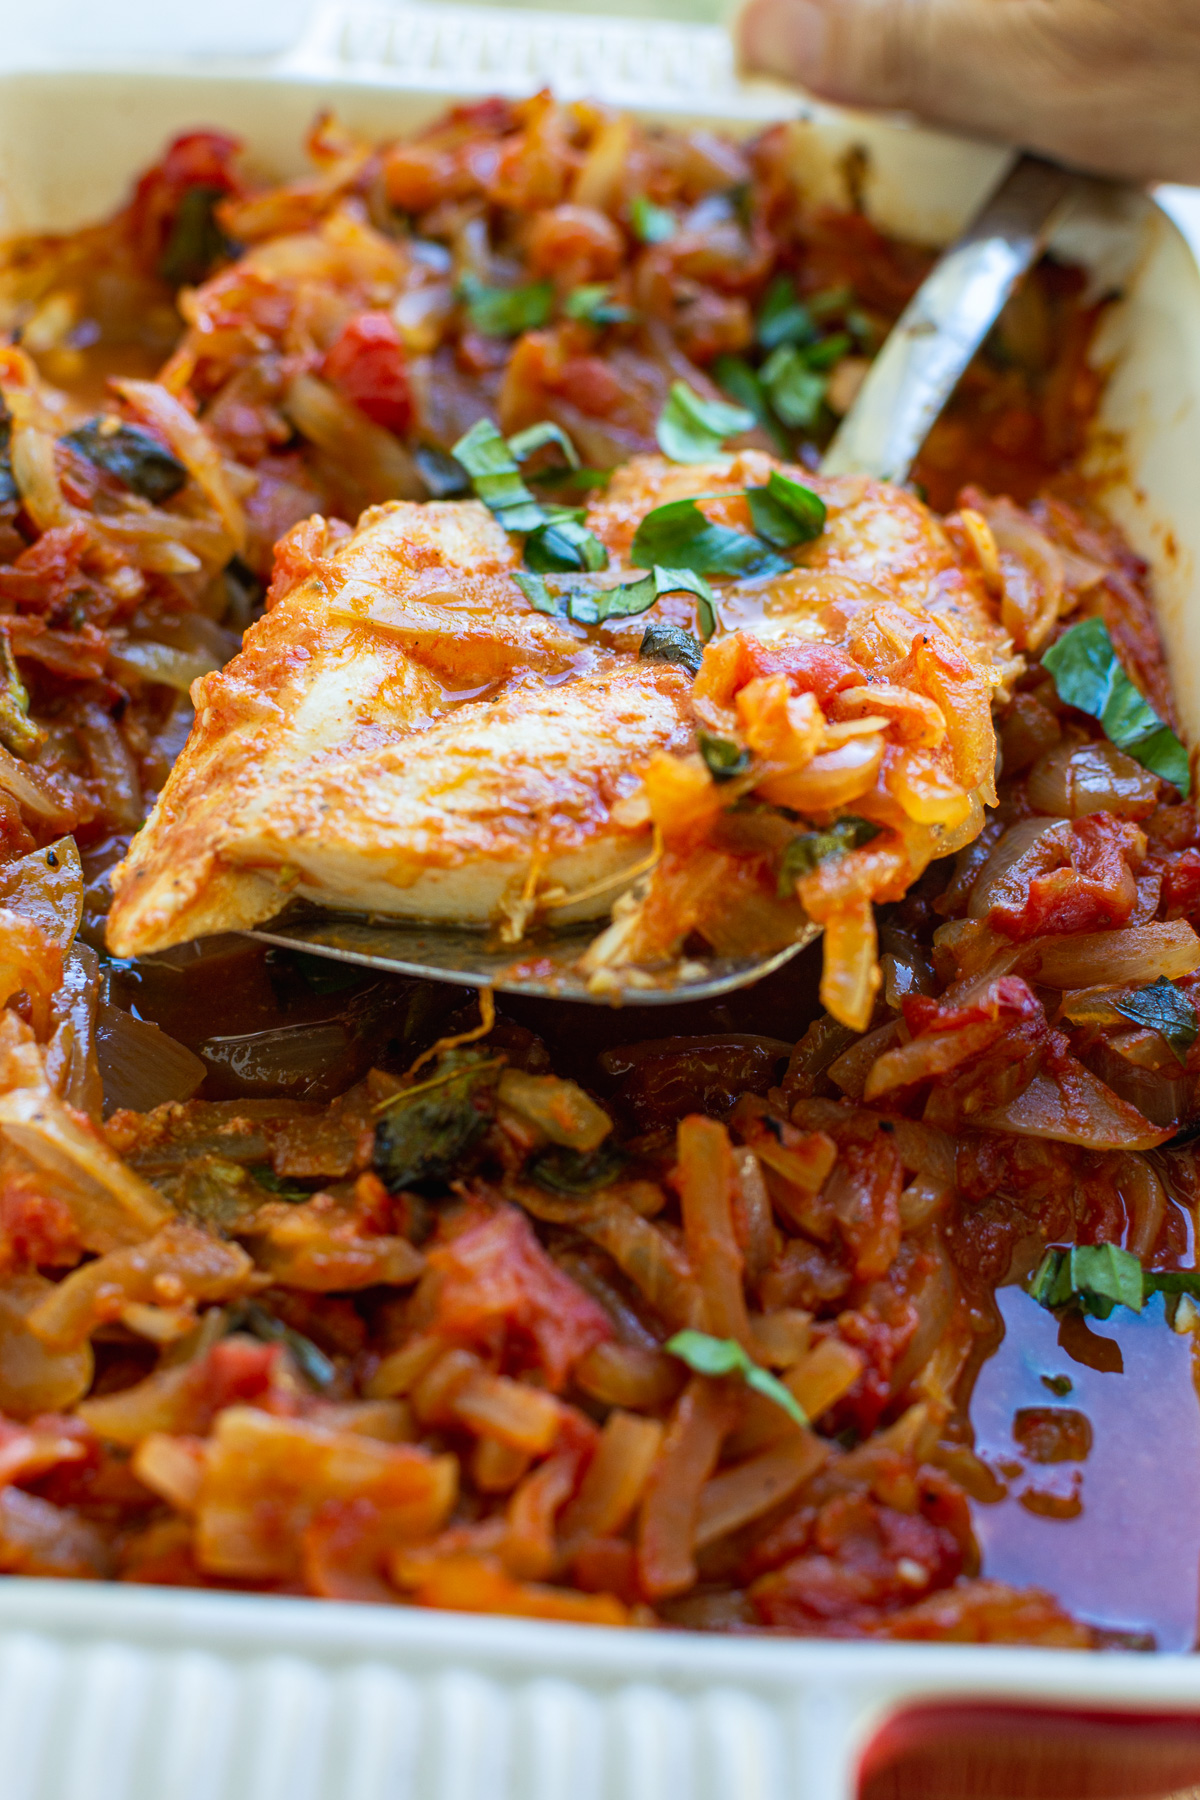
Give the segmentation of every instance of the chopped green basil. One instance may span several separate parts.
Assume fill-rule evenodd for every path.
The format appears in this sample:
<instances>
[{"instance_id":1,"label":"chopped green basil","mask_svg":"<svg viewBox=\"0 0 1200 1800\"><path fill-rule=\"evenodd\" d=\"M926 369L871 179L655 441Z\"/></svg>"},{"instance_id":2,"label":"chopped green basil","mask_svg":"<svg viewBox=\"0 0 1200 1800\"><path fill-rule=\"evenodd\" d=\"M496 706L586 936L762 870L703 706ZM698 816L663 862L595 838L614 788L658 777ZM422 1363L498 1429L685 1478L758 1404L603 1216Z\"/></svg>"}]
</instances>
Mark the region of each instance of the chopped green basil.
<instances>
[{"instance_id":1,"label":"chopped green basil","mask_svg":"<svg viewBox=\"0 0 1200 1800\"><path fill-rule=\"evenodd\" d=\"M477 276L467 273L459 281L458 294L465 305L470 324L483 335L501 338L517 336L526 330L538 328L546 323L550 317L554 300L554 285L550 280L509 288L495 287L484 283Z\"/></svg>"},{"instance_id":2,"label":"chopped green basil","mask_svg":"<svg viewBox=\"0 0 1200 1800\"><path fill-rule=\"evenodd\" d=\"M847 816L837 820L829 827L804 833L792 839L785 849L779 873L779 892L781 897L794 898L797 882L828 860L839 858L870 842L878 835L880 828L869 821L853 816Z\"/></svg>"},{"instance_id":3,"label":"chopped green basil","mask_svg":"<svg viewBox=\"0 0 1200 1800\"><path fill-rule=\"evenodd\" d=\"M313 1191L276 1174L271 1164L251 1165L246 1172L256 1185L290 1204L302 1204L313 1198Z\"/></svg>"},{"instance_id":4,"label":"chopped green basil","mask_svg":"<svg viewBox=\"0 0 1200 1800\"><path fill-rule=\"evenodd\" d=\"M793 280L785 275L779 275L770 283L759 312L757 324L757 341L764 350L771 351L782 345L807 344L817 336L813 314L808 306L798 298Z\"/></svg>"},{"instance_id":5,"label":"chopped green basil","mask_svg":"<svg viewBox=\"0 0 1200 1800\"><path fill-rule=\"evenodd\" d=\"M731 780L745 773L751 762L750 752L735 741L699 731L697 740L700 754L715 782L721 783Z\"/></svg>"},{"instance_id":6,"label":"chopped green basil","mask_svg":"<svg viewBox=\"0 0 1200 1800\"><path fill-rule=\"evenodd\" d=\"M1060 700L1097 719L1111 742L1178 789L1185 798L1191 789L1188 753L1172 729L1161 720L1124 672L1103 619L1095 616L1069 628L1043 656L1041 665L1052 674Z\"/></svg>"},{"instance_id":7,"label":"chopped green basil","mask_svg":"<svg viewBox=\"0 0 1200 1800\"><path fill-rule=\"evenodd\" d=\"M230 1330L245 1329L264 1342L281 1344L289 1350L301 1372L318 1390L328 1389L336 1378L337 1371L331 1360L307 1337L285 1324L257 1302L247 1301L230 1310L227 1321Z\"/></svg>"},{"instance_id":8,"label":"chopped green basil","mask_svg":"<svg viewBox=\"0 0 1200 1800\"><path fill-rule=\"evenodd\" d=\"M659 562L669 567L690 569L698 573L725 575L741 578L784 573L792 567L790 561L760 538L709 521L692 498L669 502L649 512L640 522L632 542L631 561L638 567L650 567Z\"/></svg>"},{"instance_id":9,"label":"chopped green basil","mask_svg":"<svg viewBox=\"0 0 1200 1800\"><path fill-rule=\"evenodd\" d=\"M527 567L535 572L598 571L608 566L608 553L606 548L575 514L575 509L547 509L554 514L544 526L525 538L524 557Z\"/></svg>"},{"instance_id":10,"label":"chopped green basil","mask_svg":"<svg viewBox=\"0 0 1200 1800\"><path fill-rule=\"evenodd\" d=\"M1154 982L1127 995L1112 996L1109 1003L1123 1017L1134 1023L1158 1032L1165 1040L1180 1063L1186 1063L1188 1050L1195 1041L1200 1028L1194 1006L1186 994L1170 979L1160 976Z\"/></svg>"},{"instance_id":11,"label":"chopped green basil","mask_svg":"<svg viewBox=\"0 0 1200 1800\"><path fill-rule=\"evenodd\" d=\"M1119 1304L1141 1313L1146 1299L1146 1279L1139 1259L1119 1246L1105 1244L1048 1250L1031 1279L1029 1293L1047 1310L1057 1310L1074 1304L1091 1316L1105 1320Z\"/></svg>"},{"instance_id":12,"label":"chopped green basil","mask_svg":"<svg viewBox=\"0 0 1200 1800\"><path fill-rule=\"evenodd\" d=\"M821 339L804 350L802 358L809 369L823 371L831 368L853 348L853 340L847 332L837 332Z\"/></svg>"},{"instance_id":13,"label":"chopped green basil","mask_svg":"<svg viewBox=\"0 0 1200 1800\"><path fill-rule=\"evenodd\" d=\"M814 539L824 531L827 507L814 491L772 469L765 487L747 489L747 498L755 528L759 536L780 549L791 548Z\"/></svg>"},{"instance_id":14,"label":"chopped green basil","mask_svg":"<svg viewBox=\"0 0 1200 1800\"><path fill-rule=\"evenodd\" d=\"M600 624L611 618L637 616L646 611L663 595L674 592L689 592L695 596L703 634L706 642L715 628L715 604L711 589L702 577L687 569L674 569L657 566L636 582L609 587L574 588L557 595L552 594L541 574L514 573L514 579L535 610L552 615L563 613L577 623L588 625Z\"/></svg>"},{"instance_id":15,"label":"chopped green basil","mask_svg":"<svg viewBox=\"0 0 1200 1800\"><path fill-rule=\"evenodd\" d=\"M638 316L632 308L612 301L613 287L608 283L583 284L571 290L564 300L563 311L569 317L599 327L630 322Z\"/></svg>"},{"instance_id":16,"label":"chopped green basil","mask_svg":"<svg viewBox=\"0 0 1200 1800\"><path fill-rule=\"evenodd\" d=\"M639 194L630 202L630 220L635 234L643 244L655 244L663 242L674 236L677 228L676 218L670 210L654 203L647 196Z\"/></svg>"},{"instance_id":17,"label":"chopped green basil","mask_svg":"<svg viewBox=\"0 0 1200 1800\"><path fill-rule=\"evenodd\" d=\"M111 418L106 421L99 419L89 421L66 434L64 440L93 464L111 474L133 492L156 505L169 499L185 485L188 476L185 465L149 433L133 425L119 423ZM116 429L105 429L106 424Z\"/></svg>"},{"instance_id":18,"label":"chopped green basil","mask_svg":"<svg viewBox=\"0 0 1200 1800\"><path fill-rule=\"evenodd\" d=\"M699 673L703 656L702 646L695 637L680 628L652 621L647 627L639 649L639 656L645 659L678 664L686 669L694 677Z\"/></svg>"},{"instance_id":19,"label":"chopped green basil","mask_svg":"<svg viewBox=\"0 0 1200 1800\"><path fill-rule=\"evenodd\" d=\"M541 487L555 488L572 486L584 490L606 486L613 472L612 468L604 468L582 465L578 467L556 466L538 469L530 478Z\"/></svg>"},{"instance_id":20,"label":"chopped green basil","mask_svg":"<svg viewBox=\"0 0 1200 1800\"><path fill-rule=\"evenodd\" d=\"M718 1338L702 1331L688 1329L676 1333L664 1346L667 1352L677 1357L697 1374L715 1378L739 1374L748 1386L780 1406L799 1427L807 1427L809 1420L802 1407L782 1381L758 1365L736 1340Z\"/></svg>"},{"instance_id":21,"label":"chopped green basil","mask_svg":"<svg viewBox=\"0 0 1200 1800\"><path fill-rule=\"evenodd\" d=\"M509 445L493 422L485 418L480 420L454 445L451 453L466 472L476 495L496 516L505 529L512 531L534 531L547 523L546 514L524 483Z\"/></svg>"},{"instance_id":22,"label":"chopped green basil","mask_svg":"<svg viewBox=\"0 0 1200 1800\"><path fill-rule=\"evenodd\" d=\"M664 454L672 461L685 464L704 462L719 454L726 438L751 430L755 424L755 415L747 409L716 400L706 400L680 379L672 384L669 397L659 417L656 428L657 441Z\"/></svg>"},{"instance_id":23,"label":"chopped green basil","mask_svg":"<svg viewBox=\"0 0 1200 1800\"><path fill-rule=\"evenodd\" d=\"M760 377L773 409L782 422L794 429L812 430L819 420L827 386L827 377L809 367L807 361L795 347L781 344L762 366Z\"/></svg>"},{"instance_id":24,"label":"chopped green basil","mask_svg":"<svg viewBox=\"0 0 1200 1800\"><path fill-rule=\"evenodd\" d=\"M766 432L781 455L787 455L789 450L787 437L771 410L768 399L757 371L742 357L726 354L715 359L711 370L714 380L736 402L752 414L760 428Z\"/></svg>"},{"instance_id":25,"label":"chopped green basil","mask_svg":"<svg viewBox=\"0 0 1200 1800\"><path fill-rule=\"evenodd\" d=\"M511 436L507 441L510 454L517 464L522 463L539 449L552 444L562 451L569 465L573 470L579 468L579 457L569 436L553 421L541 421Z\"/></svg>"},{"instance_id":26,"label":"chopped green basil","mask_svg":"<svg viewBox=\"0 0 1200 1800\"><path fill-rule=\"evenodd\" d=\"M215 206L226 196L223 189L198 183L186 189L181 197L158 267L159 274L170 286L195 285L204 279L218 260L233 253L234 247L221 229L215 217Z\"/></svg>"}]
</instances>

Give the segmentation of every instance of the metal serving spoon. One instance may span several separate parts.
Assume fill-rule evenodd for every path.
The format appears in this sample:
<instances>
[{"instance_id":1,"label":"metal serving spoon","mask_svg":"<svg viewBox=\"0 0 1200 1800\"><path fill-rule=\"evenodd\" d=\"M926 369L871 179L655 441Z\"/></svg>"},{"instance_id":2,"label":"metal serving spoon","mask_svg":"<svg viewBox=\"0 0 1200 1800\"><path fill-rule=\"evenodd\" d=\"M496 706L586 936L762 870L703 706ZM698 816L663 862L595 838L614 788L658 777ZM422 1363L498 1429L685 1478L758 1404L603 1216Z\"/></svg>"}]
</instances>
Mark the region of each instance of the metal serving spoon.
<instances>
[{"instance_id":1,"label":"metal serving spoon","mask_svg":"<svg viewBox=\"0 0 1200 1800\"><path fill-rule=\"evenodd\" d=\"M833 440L821 467L826 474L860 473L895 482L904 481L929 430L1020 279L1038 258L1057 217L1083 179L1049 162L1025 154L1016 163L963 235L942 255L891 332ZM458 927L329 913L301 905L252 934L268 942L394 973L468 986L595 1003L621 998L640 1005L711 999L760 980L791 959L820 934L815 923L797 941L768 956L688 958L685 971L652 988L630 983L617 994L592 992L575 965L597 932L597 922L543 935L517 946L498 946L483 933Z\"/></svg>"}]
</instances>

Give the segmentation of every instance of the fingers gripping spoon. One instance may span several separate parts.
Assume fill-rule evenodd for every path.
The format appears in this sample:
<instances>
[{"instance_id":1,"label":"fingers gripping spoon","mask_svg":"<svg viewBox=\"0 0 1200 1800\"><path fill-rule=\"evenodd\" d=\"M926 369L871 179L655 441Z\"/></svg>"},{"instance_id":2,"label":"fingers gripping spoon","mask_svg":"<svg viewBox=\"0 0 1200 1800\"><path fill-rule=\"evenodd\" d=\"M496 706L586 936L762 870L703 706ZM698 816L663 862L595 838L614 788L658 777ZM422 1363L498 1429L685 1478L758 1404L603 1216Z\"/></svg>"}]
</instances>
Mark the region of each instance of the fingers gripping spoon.
<instances>
[{"instance_id":1,"label":"fingers gripping spoon","mask_svg":"<svg viewBox=\"0 0 1200 1800\"><path fill-rule=\"evenodd\" d=\"M1017 162L962 236L942 255L890 333L821 464L825 474L861 474L903 483L929 430L1017 284L1039 256L1058 216L1083 179L1053 164L1025 154ZM613 972L627 985L597 993L577 966L600 926L598 922L546 934L526 944L498 946L479 930L322 912L308 907L291 912L253 933L267 942L397 974L467 986L596 1003L622 998L641 1005L715 998L758 981L788 961L820 934L814 923L796 941L767 956L689 958L656 985L644 971Z\"/></svg>"}]
</instances>

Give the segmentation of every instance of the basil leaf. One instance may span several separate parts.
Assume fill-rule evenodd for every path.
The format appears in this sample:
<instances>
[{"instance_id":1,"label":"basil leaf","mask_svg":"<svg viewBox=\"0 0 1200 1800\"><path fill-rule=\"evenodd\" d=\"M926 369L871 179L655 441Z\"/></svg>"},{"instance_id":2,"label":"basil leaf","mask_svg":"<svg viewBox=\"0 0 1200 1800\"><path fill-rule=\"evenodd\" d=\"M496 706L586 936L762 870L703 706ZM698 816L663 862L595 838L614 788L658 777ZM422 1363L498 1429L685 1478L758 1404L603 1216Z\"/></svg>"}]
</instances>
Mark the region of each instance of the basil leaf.
<instances>
[{"instance_id":1,"label":"basil leaf","mask_svg":"<svg viewBox=\"0 0 1200 1800\"><path fill-rule=\"evenodd\" d=\"M188 476L185 465L149 433L133 425L119 424L115 430L105 430L102 419L93 419L66 434L63 440L96 466L111 474L133 492L155 504L168 500L185 485Z\"/></svg>"},{"instance_id":2,"label":"basil leaf","mask_svg":"<svg viewBox=\"0 0 1200 1800\"><path fill-rule=\"evenodd\" d=\"M197 183L187 188L182 195L158 267L158 273L169 286L196 285L204 279L217 261L234 253L235 247L220 228L215 216L215 206L226 196L223 188Z\"/></svg>"},{"instance_id":3,"label":"basil leaf","mask_svg":"<svg viewBox=\"0 0 1200 1800\"><path fill-rule=\"evenodd\" d=\"M613 287L608 283L583 284L571 290L564 299L563 310L566 316L599 327L633 321L638 316L633 308L612 301Z\"/></svg>"},{"instance_id":4,"label":"basil leaf","mask_svg":"<svg viewBox=\"0 0 1200 1800\"><path fill-rule=\"evenodd\" d=\"M785 849L780 868L778 890L782 898L795 898L796 883L826 861L841 857L873 840L879 833L880 827L857 816L845 816L824 829L807 832L792 839Z\"/></svg>"},{"instance_id":5,"label":"basil leaf","mask_svg":"<svg viewBox=\"0 0 1200 1800\"><path fill-rule=\"evenodd\" d=\"M470 482L463 468L456 458L436 446L420 445L413 451L413 461L432 499L444 499L470 491Z\"/></svg>"},{"instance_id":6,"label":"basil leaf","mask_svg":"<svg viewBox=\"0 0 1200 1800\"><path fill-rule=\"evenodd\" d=\"M1110 1002L1114 1010L1130 1021L1158 1032L1165 1040L1180 1063L1186 1063L1187 1052L1196 1039L1200 1027L1195 1010L1188 996L1170 979L1160 976L1156 981L1127 996L1112 996Z\"/></svg>"},{"instance_id":7,"label":"basil leaf","mask_svg":"<svg viewBox=\"0 0 1200 1800\"><path fill-rule=\"evenodd\" d=\"M828 370L853 348L853 340L847 332L838 332L825 337L804 350L803 359L807 367L814 370Z\"/></svg>"},{"instance_id":8,"label":"basil leaf","mask_svg":"<svg viewBox=\"0 0 1200 1800\"><path fill-rule=\"evenodd\" d=\"M813 430L819 419L827 385L826 377L810 369L802 356L794 347L782 346L768 358L759 373L773 410L783 422L794 429Z\"/></svg>"},{"instance_id":9,"label":"basil leaf","mask_svg":"<svg viewBox=\"0 0 1200 1800\"><path fill-rule=\"evenodd\" d=\"M747 499L756 531L764 539L779 548L791 548L814 539L824 531L827 513L826 505L814 491L772 469L765 487L747 489Z\"/></svg>"},{"instance_id":10,"label":"basil leaf","mask_svg":"<svg viewBox=\"0 0 1200 1800\"><path fill-rule=\"evenodd\" d=\"M762 539L709 521L691 498L666 503L650 512L641 520L634 537L630 555L634 566L647 567L660 563L677 569L684 568L700 573L747 577L784 573L793 565Z\"/></svg>"},{"instance_id":11,"label":"basil leaf","mask_svg":"<svg viewBox=\"0 0 1200 1800\"><path fill-rule=\"evenodd\" d=\"M633 198L630 204L630 219L635 235L643 244L654 244L666 241L675 235L677 224L674 214L668 209L656 204L643 194Z\"/></svg>"},{"instance_id":12,"label":"basil leaf","mask_svg":"<svg viewBox=\"0 0 1200 1800\"><path fill-rule=\"evenodd\" d=\"M745 773L749 767L752 759L749 751L734 741L700 731L697 738L700 754L715 782L721 783L731 780Z\"/></svg>"},{"instance_id":13,"label":"basil leaf","mask_svg":"<svg viewBox=\"0 0 1200 1800\"><path fill-rule=\"evenodd\" d=\"M1118 1304L1140 1313L1145 1305L1147 1279L1137 1256L1113 1244L1048 1250L1030 1282L1029 1293L1047 1310L1058 1310L1073 1304L1091 1316L1105 1320Z\"/></svg>"},{"instance_id":14,"label":"basil leaf","mask_svg":"<svg viewBox=\"0 0 1200 1800\"><path fill-rule=\"evenodd\" d=\"M644 659L678 664L686 668L694 678L699 672L703 656L702 645L690 634L680 628L652 621L648 626L639 649L639 656Z\"/></svg>"},{"instance_id":15,"label":"basil leaf","mask_svg":"<svg viewBox=\"0 0 1200 1800\"><path fill-rule=\"evenodd\" d=\"M551 1144L535 1155L528 1166L527 1173L536 1185L548 1191L570 1195L584 1195L611 1184L620 1177L627 1159L615 1146L604 1145L595 1151L587 1153Z\"/></svg>"},{"instance_id":16,"label":"basil leaf","mask_svg":"<svg viewBox=\"0 0 1200 1800\"><path fill-rule=\"evenodd\" d=\"M607 486L614 469L582 465L577 468L561 466L540 469L530 478L541 487L575 487L584 490Z\"/></svg>"},{"instance_id":17,"label":"basil leaf","mask_svg":"<svg viewBox=\"0 0 1200 1800\"><path fill-rule=\"evenodd\" d=\"M258 1186L273 1194L279 1199L292 1204L301 1204L313 1198L314 1190L306 1189L295 1182L277 1175L270 1164L249 1166L247 1172Z\"/></svg>"},{"instance_id":18,"label":"basil leaf","mask_svg":"<svg viewBox=\"0 0 1200 1800\"><path fill-rule=\"evenodd\" d=\"M336 1378L337 1371L331 1360L307 1337L285 1324L257 1302L249 1301L232 1310L228 1321L230 1329L245 1328L262 1341L282 1344L290 1351L302 1373L318 1390L330 1388Z\"/></svg>"},{"instance_id":19,"label":"basil leaf","mask_svg":"<svg viewBox=\"0 0 1200 1800\"><path fill-rule=\"evenodd\" d=\"M567 517L552 520L536 532L527 536L524 548L524 558L528 568L537 572L571 571L576 570L595 572L608 567L608 550L591 531L576 519Z\"/></svg>"},{"instance_id":20,"label":"basil leaf","mask_svg":"<svg viewBox=\"0 0 1200 1800\"><path fill-rule=\"evenodd\" d=\"M579 470L580 460L571 438L553 421L541 421L508 438L507 443L511 457L518 464L522 463L537 450L551 443L561 449L571 470Z\"/></svg>"},{"instance_id":21,"label":"basil leaf","mask_svg":"<svg viewBox=\"0 0 1200 1800\"><path fill-rule=\"evenodd\" d=\"M768 288L758 315L756 334L759 345L768 352L784 345L806 344L812 341L817 335L813 314L808 306L798 298L793 281L787 275L780 275L773 280Z\"/></svg>"},{"instance_id":22,"label":"basil leaf","mask_svg":"<svg viewBox=\"0 0 1200 1800\"><path fill-rule=\"evenodd\" d=\"M564 614L577 623L593 626L612 618L637 616L646 611L663 595L674 592L688 592L696 596L703 635L707 641L715 628L715 604L711 589L703 578L686 569L656 568L636 582L614 586L567 589L559 595L552 595L540 574L514 573L514 580L536 610L550 614Z\"/></svg>"},{"instance_id":23,"label":"basil leaf","mask_svg":"<svg viewBox=\"0 0 1200 1800\"><path fill-rule=\"evenodd\" d=\"M677 1333L664 1344L665 1350L678 1358L696 1373L714 1378L739 1374L750 1387L779 1405L798 1426L805 1428L810 1423L806 1414L787 1386L756 1363L735 1339L720 1339L701 1331L687 1329Z\"/></svg>"},{"instance_id":24,"label":"basil leaf","mask_svg":"<svg viewBox=\"0 0 1200 1800\"><path fill-rule=\"evenodd\" d=\"M1157 715L1123 670L1104 621L1097 615L1069 628L1043 655L1042 664L1052 675L1060 699L1097 719L1111 742L1155 773L1173 784L1185 798L1191 789L1188 752L1172 730Z\"/></svg>"},{"instance_id":25,"label":"basil leaf","mask_svg":"<svg viewBox=\"0 0 1200 1800\"><path fill-rule=\"evenodd\" d=\"M756 370L742 357L726 354L715 359L711 370L714 380L737 403L753 414L758 426L766 432L781 455L788 455L789 445L786 435L771 410L766 393Z\"/></svg>"},{"instance_id":26,"label":"basil leaf","mask_svg":"<svg viewBox=\"0 0 1200 1800\"><path fill-rule=\"evenodd\" d=\"M453 447L451 453L467 473L477 497L491 510L506 529L516 531L534 531L547 522L546 514L522 480L517 463L506 440L492 421L485 418L479 420Z\"/></svg>"},{"instance_id":27,"label":"basil leaf","mask_svg":"<svg viewBox=\"0 0 1200 1800\"><path fill-rule=\"evenodd\" d=\"M664 454L672 461L687 464L704 462L720 452L725 439L752 429L755 423L755 415L746 409L720 401L704 399L682 381L672 383L669 398L657 421L656 438Z\"/></svg>"},{"instance_id":28,"label":"basil leaf","mask_svg":"<svg viewBox=\"0 0 1200 1800\"><path fill-rule=\"evenodd\" d=\"M458 293L465 305L470 323L483 335L495 337L514 337L526 330L539 327L547 322L551 314L555 290L551 280L509 288L491 287L472 274L465 274L459 282Z\"/></svg>"}]
</instances>

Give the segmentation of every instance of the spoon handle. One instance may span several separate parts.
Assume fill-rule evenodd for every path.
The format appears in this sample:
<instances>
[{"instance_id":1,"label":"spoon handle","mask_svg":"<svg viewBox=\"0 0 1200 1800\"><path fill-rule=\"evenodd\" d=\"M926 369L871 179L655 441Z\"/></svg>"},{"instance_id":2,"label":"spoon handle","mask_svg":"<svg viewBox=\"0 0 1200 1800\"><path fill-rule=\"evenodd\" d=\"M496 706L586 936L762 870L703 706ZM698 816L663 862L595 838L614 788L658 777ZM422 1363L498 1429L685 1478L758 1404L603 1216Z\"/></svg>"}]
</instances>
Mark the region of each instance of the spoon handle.
<instances>
[{"instance_id":1,"label":"spoon handle","mask_svg":"<svg viewBox=\"0 0 1200 1800\"><path fill-rule=\"evenodd\" d=\"M1023 154L965 232L939 259L891 331L829 447L822 464L822 474L862 474L894 482L904 481L933 423L1018 282L1037 259L1060 212L1083 178L1041 158Z\"/></svg>"}]
</instances>

